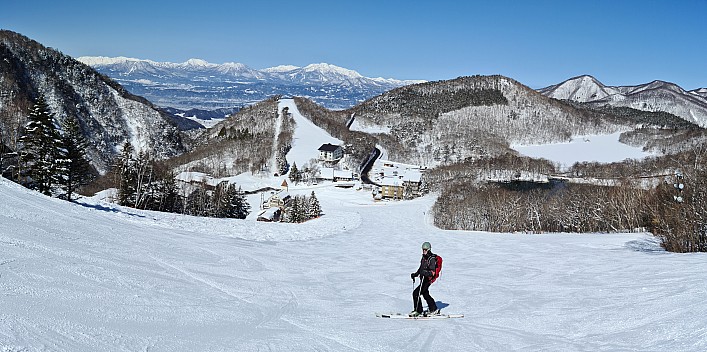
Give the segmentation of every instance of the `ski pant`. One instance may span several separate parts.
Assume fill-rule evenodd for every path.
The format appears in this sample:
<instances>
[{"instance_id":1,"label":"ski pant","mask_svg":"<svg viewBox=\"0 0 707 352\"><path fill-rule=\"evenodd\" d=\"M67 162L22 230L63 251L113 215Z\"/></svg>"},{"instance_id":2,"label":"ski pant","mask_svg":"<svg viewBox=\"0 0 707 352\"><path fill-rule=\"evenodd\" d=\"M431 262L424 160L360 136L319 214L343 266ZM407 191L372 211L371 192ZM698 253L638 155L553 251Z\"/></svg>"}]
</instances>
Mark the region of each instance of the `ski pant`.
<instances>
[{"instance_id":1,"label":"ski pant","mask_svg":"<svg viewBox=\"0 0 707 352\"><path fill-rule=\"evenodd\" d=\"M437 310L436 302L429 293L429 288L431 284L425 277L419 286L415 288L412 294L413 300L414 308L417 312L422 313L423 311L422 302L420 296L424 298L428 306L428 311L433 311Z\"/></svg>"}]
</instances>

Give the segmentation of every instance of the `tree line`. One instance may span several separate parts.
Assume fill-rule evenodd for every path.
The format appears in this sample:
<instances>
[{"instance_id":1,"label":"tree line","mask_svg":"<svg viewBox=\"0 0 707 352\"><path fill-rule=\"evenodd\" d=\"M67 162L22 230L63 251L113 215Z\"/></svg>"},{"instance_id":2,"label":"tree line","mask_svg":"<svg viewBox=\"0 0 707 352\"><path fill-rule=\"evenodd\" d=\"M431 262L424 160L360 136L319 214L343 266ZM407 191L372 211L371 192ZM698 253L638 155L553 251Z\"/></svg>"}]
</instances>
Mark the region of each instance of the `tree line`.
<instances>
[{"instance_id":1,"label":"tree line","mask_svg":"<svg viewBox=\"0 0 707 352\"><path fill-rule=\"evenodd\" d=\"M118 189L117 198L118 204L134 208L209 217L245 219L249 213L250 207L241 188L235 184L224 181L215 186L202 182L186 185L178 185L173 171L162 163L156 161L143 151L136 153L131 143L127 142L123 146L121 154L114 168L114 183Z\"/></svg>"},{"instance_id":2,"label":"tree line","mask_svg":"<svg viewBox=\"0 0 707 352\"><path fill-rule=\"evenodd\" d=\"M60 125L43 97L39 97L30 110L27 123L21 129L16 152L3 143L0 149L0 164L2 175L24 186L47 195L73 201L80 189L95 181L93 190L118 189L117 204L141 209L180 213L192 215L216 217L245 218L248 214L250 207L245 198L244 192L234 184L223 183L212 187L204 183L195 185L188 189L178 185L173 171L166 163L157 161L144 151L136 151L129 141L125 143L115 164L107 175L98 178L98 173L91 165L86 152L88 144L78 119L66 116Z\"/></svg>"},{"instance_id":3,"label":"tree line","mask_svg":"<svg viewBox=\"0 0 707 352\"><path fill-rule=\"evenodd\" d=\"M445 190L433 208L436 225L446 229L458 229L497 232L615 232L649 228L650 214L651 209L646 201L649 195L645 190L638 189L627 183L620 186L602 186L582 184L560 183L551 185L539 184L529 188L525 187L510 189L508 185L489 183L468 187Z\"/></svg>"},{"instance_id":4,"label":"tree line","mask_svg":"<svg viewBox=\"0 0 707 352\"><path fill-rule=\"evenodd\" d=\"M644 161L628 161L590 168L588 164L577 165L570 172L579 177L592 175L615 176L578 183L555 179L548 182L522 181L513 177L522 174L539 176L552 169L550 164L542 165L542 161L524 162L523 158L508 156L501 160L497 158L486 163L479 161L437 169L427 174L426 179L440 194L433 208L435 225L441 228L498 232L605 232L650 231L660 239L663 247L672 252L707 252L707 145L693 150L665 157L648 158ZM510 168L505 178L490 182L484 181L492 170L504 165ZM650 170L654 172L651 177L645 174Z\"/></svg>"}]
</instances>

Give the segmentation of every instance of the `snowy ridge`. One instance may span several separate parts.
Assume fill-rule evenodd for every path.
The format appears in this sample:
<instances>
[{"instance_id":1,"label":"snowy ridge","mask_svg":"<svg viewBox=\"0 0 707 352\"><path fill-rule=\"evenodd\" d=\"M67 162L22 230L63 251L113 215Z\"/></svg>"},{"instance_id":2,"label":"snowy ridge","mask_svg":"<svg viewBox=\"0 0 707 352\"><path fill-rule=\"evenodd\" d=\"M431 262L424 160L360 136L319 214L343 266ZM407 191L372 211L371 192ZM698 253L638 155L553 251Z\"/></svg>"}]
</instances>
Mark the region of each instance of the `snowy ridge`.
<instances>
[{"instance_id":1,"label":"snowy ridge","mask_svg":"<svg viewBox=\"0 0 707 352\"><path fill-rule=\"evenodd\" d=\"M91 66L108 65L123 64L129 62L135 62L144 61L151 64L157 64L157 62L149 60L145 60L134 58L122 57L115 57L93 56L86 56L77 58L77 60L87 65Z\"/></svg>"},{"instance_id":2,"label":"snowy ridge","mask_svg":"<svg viewBox=\"0 0 707 352\"><path fill-rule=\"evenodd\" d=\"M420 80L400 80L389 78L368 78L355 71L326 63L311 64L304 67L284 65L261 69L254 69L244 64L232 62L221 64L210 63L201 59L191 59L182 63L159 62L122 57L113 58L103 57L80 57L78 60L115 79L133 93L144 97L158 105L186 109L197 108L210 110L251 104L265 99L275 94L292 95L307 97L329 108L347 108L385 91L405 85L424 82Z\"/></svg>"},{"instance_id":3,"label":"snowy ridge","mask_svg":"<svg viewBox=\"0 0 707 352\"><path fill-rule=\"evenodd\" d=\"M289 65L280 65L278 66L262 69L262 71L270 73L281 72L286 72L301 68L299 66Z\"/></svg>"},{"instance_id":4,"label":"snowy ridge","mask_svg":"<svg viewBox=\"0 0 707 352\"><path fill-rule=\"evenodd\" d=\"M646 84L635 86L618 86L614 87L606 86L591 76L585 75L569 79L559 84L537 90L546 96L562 100L568 100L603 105L607 104L613 106L627 107L647 111L663 111L673 114L703 127L707 127L707 89L703 88L688 92L674 83L656 80Z\"/></svg>"},{"instance_id":5,"label":"snowy ridge","mask_svg":"<svg viewBox=\"0 0 707 352\"><path fill-rule=\"evenodd\" d=\"M305 66L302 70L306 72L317 72L322 74L335 75L346 77L353 79L363 78L358 72L333 65L325 63L320 63L318 64L312 64Z\"/></svg>"},{"instance_id":6,"label":"snowy ridge","mask_svg":"<svg viewBox=\"0 0 707 352\"><path fill-rule=\"evenodd\" d=\"M156 68L177 69L205 69L203 68L215 69L224 73L232 73L248 71L257 71L264 74L281 73L288 73L301 76L314 75L322 80L352 80L365 79L383 83L390 83L397 82L405 84L412 84L426 82L423 80L399 80L387 78L366 78L356 71L325 63L312 64L302 67L291 65L283 65L257 70L251 68L245 64L232 62L221 64L210 63L202 59L192 58L182 63L164 62L158 62L150 60L122 57L114 57L116 58L97 56L85 56L77 58L79 61L95 68L100 68L108 66L132 65L135 67L140 64L152 66Z\"/></svg>"}]
</instances>

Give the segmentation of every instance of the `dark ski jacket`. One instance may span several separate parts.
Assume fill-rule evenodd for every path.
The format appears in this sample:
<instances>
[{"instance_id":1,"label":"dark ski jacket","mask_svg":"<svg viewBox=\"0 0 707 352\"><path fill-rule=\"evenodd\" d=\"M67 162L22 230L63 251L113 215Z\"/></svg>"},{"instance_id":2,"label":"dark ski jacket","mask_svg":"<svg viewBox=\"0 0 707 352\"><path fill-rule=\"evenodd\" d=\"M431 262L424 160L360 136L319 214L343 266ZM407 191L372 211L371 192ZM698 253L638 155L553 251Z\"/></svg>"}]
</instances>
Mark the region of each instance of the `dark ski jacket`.
<instances>
[{"instance_id":1,"label":"dark ski jacket","mask_svg":"<svg viewBox=\"0 0 707 352\"><path fill-rule=\"evenodd\" d=\"M437 263L437 256L429 250L427 254L423 254L419 267L415 274L417 276L421 275L429 280L433 278L436 269Z\"/></svg>"}]
</instances>

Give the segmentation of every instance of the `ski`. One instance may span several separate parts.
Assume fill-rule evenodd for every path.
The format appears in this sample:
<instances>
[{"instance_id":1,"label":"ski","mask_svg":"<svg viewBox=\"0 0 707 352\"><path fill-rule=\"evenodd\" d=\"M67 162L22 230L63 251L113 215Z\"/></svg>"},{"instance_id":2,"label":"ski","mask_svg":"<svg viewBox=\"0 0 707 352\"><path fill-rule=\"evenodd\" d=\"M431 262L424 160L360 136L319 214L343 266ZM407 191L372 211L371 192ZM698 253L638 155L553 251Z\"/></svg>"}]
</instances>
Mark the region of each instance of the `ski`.
<instances>
[{"instance_id":1,"label":"ski","mask_svg":"<svg viewBox=\"0 0 707 352\"><path fill-rule=\"evenodd\" d=\"M413 317L407 314L397 313L376 313L376 316L382 318L398 319L421 320L432 320L443 319L458 318L462 318L465 316L462 314L447 314L431 315L427 316L423 315Z\"/></svg>"}]
</instances>

